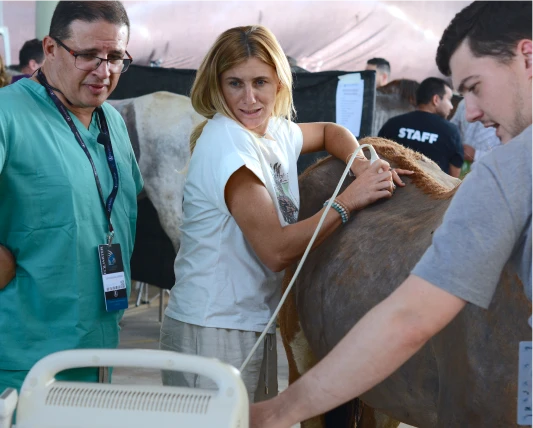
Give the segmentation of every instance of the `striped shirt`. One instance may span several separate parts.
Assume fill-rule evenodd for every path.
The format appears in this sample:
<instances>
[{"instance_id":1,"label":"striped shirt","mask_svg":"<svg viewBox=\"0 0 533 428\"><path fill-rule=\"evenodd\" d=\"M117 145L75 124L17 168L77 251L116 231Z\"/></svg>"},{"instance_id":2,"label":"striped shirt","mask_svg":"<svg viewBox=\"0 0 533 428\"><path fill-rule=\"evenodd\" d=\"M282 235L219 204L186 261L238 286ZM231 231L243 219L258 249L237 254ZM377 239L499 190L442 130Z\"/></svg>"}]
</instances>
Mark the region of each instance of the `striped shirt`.
<instances>
[{"instance_id":1,"label":"striped shirt","mask_svg":"<svg viewBox=\"0 0 533 428\"><path fill-rule=\"evenodd\" d=\"M463 145L466 144L472 147L476 150L474 161L476 161L495 148L502 144L500 140L496 135L495 129L491 127L485 128L481 122L467 122L465 115L465 99L461 100L453 117L450 122L455 124L459 129L461 136Z\"/></svg>"}]
</instances>

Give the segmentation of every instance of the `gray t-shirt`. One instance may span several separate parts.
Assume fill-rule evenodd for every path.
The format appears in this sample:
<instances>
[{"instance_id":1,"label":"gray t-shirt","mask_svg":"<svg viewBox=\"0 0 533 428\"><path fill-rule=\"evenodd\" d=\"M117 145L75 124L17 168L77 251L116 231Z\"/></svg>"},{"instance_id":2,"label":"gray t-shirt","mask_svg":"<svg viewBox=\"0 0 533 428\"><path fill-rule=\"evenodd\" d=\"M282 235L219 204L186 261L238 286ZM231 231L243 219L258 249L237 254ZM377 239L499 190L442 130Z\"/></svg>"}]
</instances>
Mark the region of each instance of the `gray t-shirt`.
<instances>
[{"instance_id":1,"label":"gray t-shirt","mask_svg":"<svg viewBox=\"0 0 533 428\"><path fill-rule=\"evenodd\" d=\"M442 224L435 233L432 244L412 271L416 275L462 299L484 308L488 308L505 264L510 261L515 268L524 286L527 297L531 302L532 294L532 231L531 227L532 205L532 127L530 126L506 145L497 148L477 162L476 167L467 176L454 197L444 217Z\"/></svg>"}]
</instances>

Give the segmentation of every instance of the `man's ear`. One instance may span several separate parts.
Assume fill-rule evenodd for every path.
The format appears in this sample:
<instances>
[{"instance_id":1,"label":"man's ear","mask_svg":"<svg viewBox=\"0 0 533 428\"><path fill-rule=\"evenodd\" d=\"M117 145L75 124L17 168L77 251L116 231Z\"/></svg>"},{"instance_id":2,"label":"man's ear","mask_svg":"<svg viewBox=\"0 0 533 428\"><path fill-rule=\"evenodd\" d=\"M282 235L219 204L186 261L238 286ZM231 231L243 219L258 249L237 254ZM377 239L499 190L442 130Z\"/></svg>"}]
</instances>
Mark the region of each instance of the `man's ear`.
<instances>
[{"instance_id":1,"label":"man's ear","mask_svg":"<svg viewBox=\"0 0 533 428\"><path fill-rule=\"evenodd\" d=\"M38 68L38 63L33 59L31 59L28 64L31 70L34 71Z\"/></svg>"},{"instance_id":2,"label":"man's ear","mask_svg":"<svg viewBox=\"0 0 533 428\"><path fill-rule=\"evenodd\" d=\"M435 107L439 105L439 104L442 99L438 94L435 94L432 98L432 103Z\"/></svg>"},{"instance_id":3,"label":"man's ear","mask_svg":"<svg viewBox=\"0 0 533 428\"><path fill-rule=\"evenodd\" d=\"M44 58L53 57L57 54L57 50L58 46L56 41L54 40L49 36L45 36L43 40L43 49L45 56L46 57Z\"/></svg>"},{"instance_id":4,"label":"man's ear","mask_svg":"<svg viewBox=\"0 0 533 428\"><path fill-rule=\"evenodd\" d=\"M532 40L525 39L520 41L517 47L519 55L521 55L525 62L526 67L529 79L532 77L532 67L533 69L532 61L533 51Z\"/></svg>"}]
</instances>

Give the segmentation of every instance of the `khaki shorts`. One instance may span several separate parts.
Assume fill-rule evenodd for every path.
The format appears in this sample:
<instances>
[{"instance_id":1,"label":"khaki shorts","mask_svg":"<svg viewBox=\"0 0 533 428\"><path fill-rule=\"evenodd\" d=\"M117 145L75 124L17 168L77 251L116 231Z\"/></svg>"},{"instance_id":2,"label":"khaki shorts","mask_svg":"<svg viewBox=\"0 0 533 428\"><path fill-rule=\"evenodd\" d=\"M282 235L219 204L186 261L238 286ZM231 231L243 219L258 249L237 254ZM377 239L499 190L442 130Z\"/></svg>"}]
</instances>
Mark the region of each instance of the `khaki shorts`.
<instances>
[{"instance_id":1,"label":"khaki shorts","mask_svg":"<svg viewBox=\"0 0 533 428\"><path fill-rule=\"evenodd\" d=\"M160 349L201 356L216 358L239 369L259 337L261 333L246 331L203 327L178 321L165 315L160 334ZM262 401L278 395L276 334L266 334L263 346L259 346L247 366L240 375L247 389L250 403ZM216 389L216 385L212 380L197 374L172 371L162 371L163 385L181 386L193 388Z\"/></svg>"}]
</instances>

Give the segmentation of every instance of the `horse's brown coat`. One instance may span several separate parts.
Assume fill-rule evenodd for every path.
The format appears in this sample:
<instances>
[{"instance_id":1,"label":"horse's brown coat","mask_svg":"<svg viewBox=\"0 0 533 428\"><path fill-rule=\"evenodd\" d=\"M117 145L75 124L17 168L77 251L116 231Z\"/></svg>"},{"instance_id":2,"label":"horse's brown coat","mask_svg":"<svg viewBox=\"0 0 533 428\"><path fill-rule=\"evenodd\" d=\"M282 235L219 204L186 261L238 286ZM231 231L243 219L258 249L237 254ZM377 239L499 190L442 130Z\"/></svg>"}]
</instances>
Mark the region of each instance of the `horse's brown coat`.
<instances>
[{"instance_id":1,"label":"horse's brown coat","mask_svg":"<svg viewBox=\"0 0 533 428\"><path fill-rule=\"evenodd\" d=\"M339 229L309 256L295 285L292 302L279 314L284 343L289 343L301 327L315 356L322 359L367 311L385 298L404 280L431 242L433 232L440 224L454 192L453 184L459 182L444 174L433 162L425 160L392 142L372 140L380 156L389 160L394 167L406 167L413 160L421 170L411 179L404 177L408 185L399 189L390 200L379 202L355 214L347 225ZM531 331L527 323L531 307L515 274L505 268L489 311L469 305L441 332L432 339L412 358L391 376L361 397L365 403L404 422L421 427L503 427L516 426L516 387L518 341L531 338ZM300 220L308 217L320 209L324 200L330 197L344 166L339 160L329 159L314 166L300 180L301 201Z\"/></svg>"}]
</instances>

